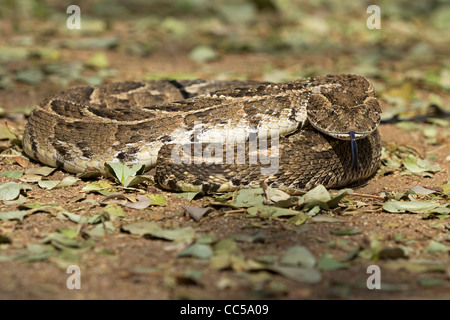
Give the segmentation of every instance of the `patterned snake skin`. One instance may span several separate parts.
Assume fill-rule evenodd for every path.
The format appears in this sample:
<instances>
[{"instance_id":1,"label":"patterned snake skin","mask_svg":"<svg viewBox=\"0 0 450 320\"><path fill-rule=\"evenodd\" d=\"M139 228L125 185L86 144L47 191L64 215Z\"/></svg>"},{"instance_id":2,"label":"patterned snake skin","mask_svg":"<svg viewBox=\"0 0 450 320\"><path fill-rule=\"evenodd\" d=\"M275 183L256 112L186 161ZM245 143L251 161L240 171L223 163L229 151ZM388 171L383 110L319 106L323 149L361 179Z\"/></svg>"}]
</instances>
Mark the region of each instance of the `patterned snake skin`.
<instances>
[{"instance_id":1,"label":"patterned snake skin","mask_svg":"<svg viewBox=\"0 0 450 320\"><path fill-rule=\"evenodd\" d=\"M377 129L381 111L372 86L364 77L353 75L328 75L275 84L271 83L230 81L168 81L124 82L76 88L59 93L46 99L33 111L26 126L23 141L24 150L30 157L47 165L58 167L73 173L83 172L88 169L98 169L104 173L104 162L112 161L143 164L148 169L156 166L155 180L164 188L176 191L220 192L245 187L254 187L264 180L270 185L309 189L319 184L334 188L366 180L377 170L380 161L381 143Z\"/></svg>"}]
</instances>

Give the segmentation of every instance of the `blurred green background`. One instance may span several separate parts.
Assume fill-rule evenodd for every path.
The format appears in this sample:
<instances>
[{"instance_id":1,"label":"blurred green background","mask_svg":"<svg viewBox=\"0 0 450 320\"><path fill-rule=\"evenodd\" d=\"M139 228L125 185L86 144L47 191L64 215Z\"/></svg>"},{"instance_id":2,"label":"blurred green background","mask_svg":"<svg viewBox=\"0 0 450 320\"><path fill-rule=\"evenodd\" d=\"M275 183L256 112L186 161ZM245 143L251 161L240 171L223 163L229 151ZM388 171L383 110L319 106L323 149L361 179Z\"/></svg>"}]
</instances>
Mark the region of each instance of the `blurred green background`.
<instances>
[{"instance_id":1,"label":"blurred green background","mask_svg":"<svg viewBox=\"0 0 450 320\"><path fill-rule=\"evenodd\" d=\"M382 93L388 85L400 87L400 92L393 92L402 99L412 98L418 83L432 86L445 91L450 90L450 3L446 0L418 1L350 1L340 2L328 0L303 1L299 0L187 0L173 1L155 0L105 1L3 0L0 9L2 36L0 43L0 90L11 90L19 83L35 86L44 83L65 87L77 84L95 84L114 80L213 77L282 81L324 73L355 73L365 75L378 82L377 86ZM81 10L81 30L69 30L65 24L70 14L65 12L69 5L78 5ZM379 5L381 12L381 29L369 29L366 23L371 14L365 12L370 4ZM168 60L173 60L174 68L163 67Z\"/></svg>"}]
</instances>

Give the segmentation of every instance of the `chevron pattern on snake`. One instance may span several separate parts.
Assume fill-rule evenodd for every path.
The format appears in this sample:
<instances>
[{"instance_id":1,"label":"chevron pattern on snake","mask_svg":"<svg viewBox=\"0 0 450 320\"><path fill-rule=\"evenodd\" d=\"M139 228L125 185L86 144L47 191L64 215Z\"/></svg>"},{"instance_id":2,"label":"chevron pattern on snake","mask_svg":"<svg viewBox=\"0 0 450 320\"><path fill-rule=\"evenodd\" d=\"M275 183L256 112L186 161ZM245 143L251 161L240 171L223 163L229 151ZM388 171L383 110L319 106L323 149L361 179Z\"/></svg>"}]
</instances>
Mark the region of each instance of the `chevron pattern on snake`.
<instances>
[{"instance_id":1,"label":"chevron pattern on snake","mask_svg":"<svg viewBox=\"0 0 450 320\"><path fill-rule=\"evenodd\" d=\"M313 77L284 83L273 83L211 80L124 82L70 89L44 99L32 113L26 126L23 139L24 150L32 158L42 163L75 173L95 168L106 174L103 162L110 161L144 164L148 170L156 166L155 179L163 188L175 191L192 190L207 192L218 192L258 186L262 180L270 185L309 189L319 184L333 189L366 180L377 170L380 161L381 143L378 132L381 110L371 83L362 76L343 74ZM211 145L214 150L213 161L204 154L211 154ZM268 148L260 148L263 141ZM227 152L217 152L221 147ZM256 141L256 146L249 142Z\"/></svg>"}]
</instances>

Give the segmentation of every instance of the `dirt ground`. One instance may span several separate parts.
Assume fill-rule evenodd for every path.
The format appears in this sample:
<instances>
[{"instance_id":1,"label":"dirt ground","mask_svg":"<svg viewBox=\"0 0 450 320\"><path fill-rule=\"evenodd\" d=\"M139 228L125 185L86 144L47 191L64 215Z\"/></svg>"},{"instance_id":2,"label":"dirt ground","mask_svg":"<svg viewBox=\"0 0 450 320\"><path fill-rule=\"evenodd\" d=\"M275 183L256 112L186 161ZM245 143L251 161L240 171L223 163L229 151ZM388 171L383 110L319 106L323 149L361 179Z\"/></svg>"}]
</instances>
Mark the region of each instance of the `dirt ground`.
<instances>
[{"instance_id":1,"label":"dirt ground","mask_svg":"<svg viewBox=\"0 0 450 320\"><path fill-rule=\"evenodd\" d=\"M49 235L68 229L76 231L75 240L86 243L83 231L92 229L93 225L75 223L67 219L60 219L57 210L43 210L29 214L22 220L0 220L0 243L0 299L450 299L450 250L430 250L430 243L438 243L450 248L449 216L433 217L418 213L390 213L382 209L385 195L405 192L418 185L438 192L433 195L418 198L448 204L448 198L438 186L447 184L450 179L450 146L447 127L437 126L436 141L430 144L422 130L406 130L399 128L397 119L380 124L379 130L385 148L409 147L415 156L424 159L432 154L433 164L439 164L440 170L425 177L405 172L404 168L382 167L374 177L347 197L348 201L336 209L321 212L298 226L284 218L268 219L250 216L243 210L228 210L224 207L213 206L213 211L196 223L181 206L202 207L212 201L212 197L197 197L191 202L157 188L147 187L148 192L162 194L167 201L167 206L153 206L141 210L124 208L125 217L110 219L115 227L113 233L100 237L92 237L93 244L84 250L54 247L54 253L42 256L30 249L30 244L40 244ZM105 82L146 79L150 74L205 78L245 78L255 80L267 80L267 66L293 74L304 65L314 65L324 73L344 73L351 60L344 52L341 56L291 53L236 52L202 63L193 61L184 47L167 45L146 56L131 55L125 50L102 50L115 74L101 80ZM211 247L234 234L250 235L262 230L265 237L260 241L237 241L233 253L241 262L222 269L213 267L210 258L182 257L177 256L189 244L139 236L122 231L121 226L144 221L155 221L160 227L170 229L192 226L196 239L212 235ZM0 105L5 111L3 121L20 138L27 119L25 112L16 109L35 106L48 95L76 85L77 81L69 82L47 81L45 76L37 85L15 80L14 85L0 90ZM280 273L248 268L249 261L269 257L279 260L281 253L294 246L305 246L317 260L326 255L343 264L341 268L314 267L320 272L321 280L317 282L297 281ZM27 183L33 189L27 190L24 204L39 202L44 204L57 203L66 211L89 216L102 212L104 206L80 200L103 200L103 195L81 191L91 180L79 180L74 185L47 191L34 182ZM450 93L445 90L415 82L396 81L397 88L404 89L403 83L414 84L415 98L428 102L430 95L438 95L443 106L450 105ZM24 171L42 166L35 161L19 162L14 157L0 157L0 171ZM95 51L88 49L60 48L60 61L87 61ZM395 107L395 102L385 97L391 83L382 77L370 77L381 93L379 97L385 113ZM385 248L403 248L407 257L383 255L369 257L361 254L377 245ZM78 265L81 271L81 289L67 289L67 265ZM367 267L376 264L381 270L381 289L368 289L366 283L369 276ZM37 62L31 58L25 62L21 60L5 63L7 70L18 70ZM23 35L14 30L10 21L0 21L1 28L15 41ZM0 213L22 210L19 204L2 201ZM387 61L385 68L390 70L393 79L402 80L402 71L393 71L396 61ZM61 180L71 174L58 170L44 179ZM4 155L9 154L14 141L6 139L1 142ZM129 30L120 26L109 33L126 35ZM337 230L361 230L357 233L340 235L333 233ZM25 183L17 179L0 176L0 185L10 181ZM435 127L421 118L417 122L424 128ZM434 118L449 119L449 114L438 114ZM349 259L355 248L360 249ZM338 190L329 190L334 195ZM22 151L20 145L15 150Z\"/></svg>"}]
</instances>

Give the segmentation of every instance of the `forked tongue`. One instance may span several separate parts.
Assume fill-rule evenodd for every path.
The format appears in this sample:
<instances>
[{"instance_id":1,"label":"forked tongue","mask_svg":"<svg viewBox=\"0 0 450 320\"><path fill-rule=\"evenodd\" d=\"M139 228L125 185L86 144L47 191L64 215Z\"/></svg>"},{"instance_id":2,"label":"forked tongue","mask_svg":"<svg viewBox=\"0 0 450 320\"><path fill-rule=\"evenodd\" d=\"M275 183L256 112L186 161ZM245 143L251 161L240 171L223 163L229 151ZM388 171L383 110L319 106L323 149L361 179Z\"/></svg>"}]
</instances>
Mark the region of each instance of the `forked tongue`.
<instances>
[{"instance_id":1,"label":"forked tongue","mask_svg":"<svg viewBox=\"0 0 450 320\"><path fill-rule=\"evenodd\" d=\"M349 132L351 144L351 157L352 157L351 161L351 165L352 169L357 170L358 168L358 154L356 138L354 130Z\"/></svg>"}]
</instances>

